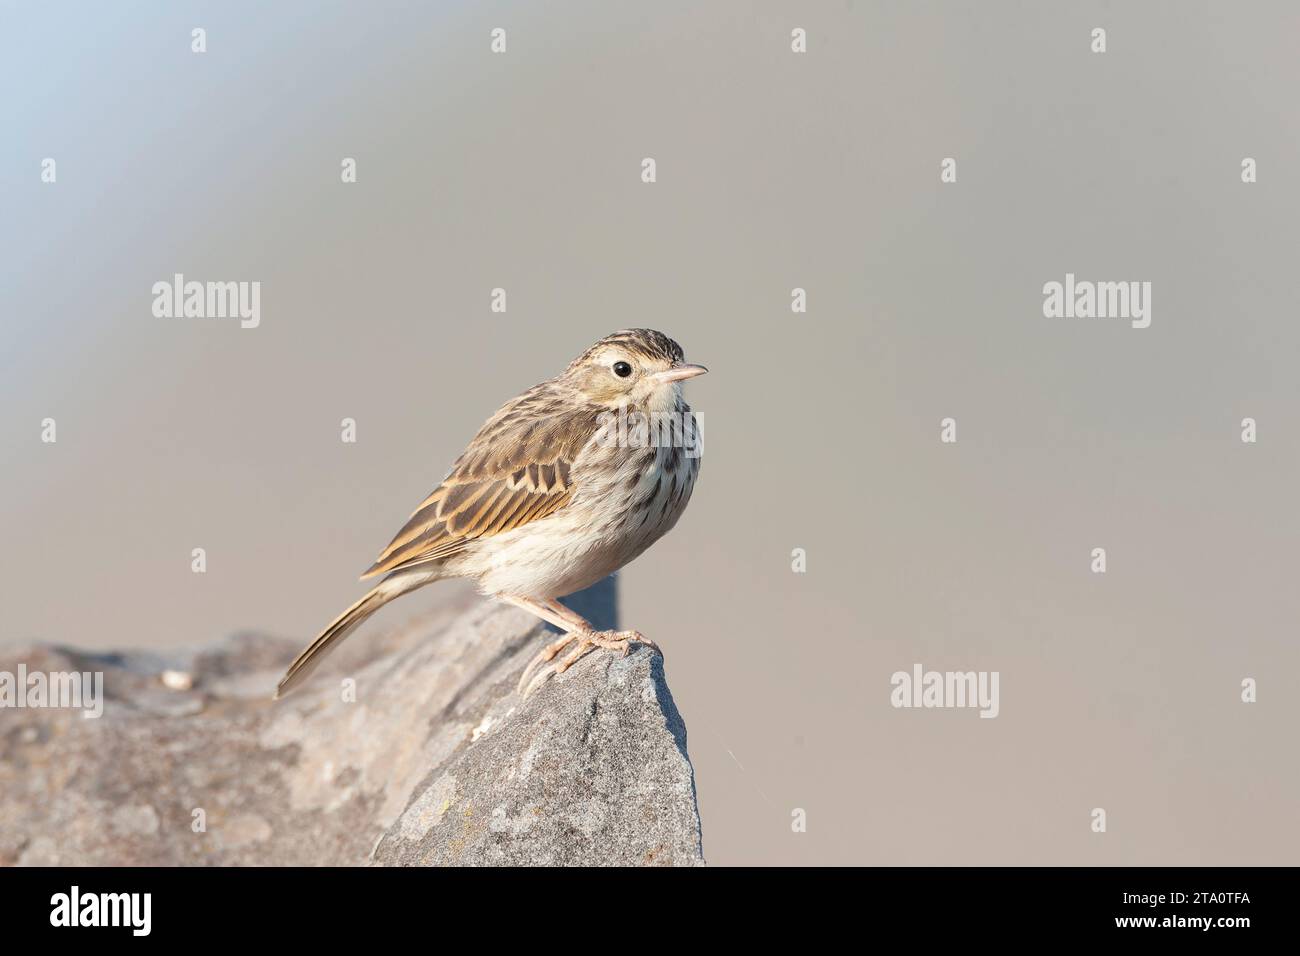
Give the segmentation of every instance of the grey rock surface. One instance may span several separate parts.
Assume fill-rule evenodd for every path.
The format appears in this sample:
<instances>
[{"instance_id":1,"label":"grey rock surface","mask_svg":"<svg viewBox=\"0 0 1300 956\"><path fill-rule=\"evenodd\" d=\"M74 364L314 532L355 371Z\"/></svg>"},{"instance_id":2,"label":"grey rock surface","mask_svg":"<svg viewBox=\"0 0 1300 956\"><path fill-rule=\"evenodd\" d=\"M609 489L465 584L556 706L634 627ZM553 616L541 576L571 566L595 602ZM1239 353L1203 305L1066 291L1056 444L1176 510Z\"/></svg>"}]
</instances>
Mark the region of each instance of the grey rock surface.
<instances>
[{"instance_id":1,"label":"grey rock surface","mask_svg":"<svg viewBox=\"0 0 1300 956\"><path fill-rule=\"evenodd\" d=\"M210 651L172 658L141 654L96 655L48 646L0 652L0 672L104 672L104 716L91 720L68 708L0 708L0 865L702 864L703 859L692 769L686 751L686 730L665 681L662 657L643 646L625 658L599 649L522 701L513 690L524 665L552 634L523 612L465 596L396 629L369 628L351 637L302 690L274 703L270 692L300 642L243 634Z\"/></svg>"}]
</instances>

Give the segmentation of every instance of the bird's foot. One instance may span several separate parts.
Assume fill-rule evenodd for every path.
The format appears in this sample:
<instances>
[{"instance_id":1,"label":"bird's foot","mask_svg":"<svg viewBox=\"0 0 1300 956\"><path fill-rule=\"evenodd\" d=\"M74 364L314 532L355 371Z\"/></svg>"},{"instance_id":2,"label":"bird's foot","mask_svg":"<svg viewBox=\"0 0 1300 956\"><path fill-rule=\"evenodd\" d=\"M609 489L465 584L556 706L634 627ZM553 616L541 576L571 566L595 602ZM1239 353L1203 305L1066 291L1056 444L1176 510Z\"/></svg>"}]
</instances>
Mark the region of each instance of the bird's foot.
<instances>
[{"instance_id":1,"label":"bird's foot","mask_svg":"<svg viewBox=\"0 0 1300 956\"><path fill-rule=\"evenodd\" d=\"M537 674L538 670L548 664L566 647L579 638L575 632L568 632L555 641L546 645L529 663L525 668L517 686L517 693L526 697L533 677Z\"/></svg>"},{"instance_id":2,"label":"bird's foot","mask_svg":"<svg viewBox=\"0 0 1300 956\"><path fill-rule=\"evenodd\" d=\"M620 656L625 657L629 654L634 643L644 644L662 654L657 645L635 630L622 631L576 632L567 634L558 640L546 646L526 667L518 685L518 691L525 699L534 690L553 676L565 672L593 649L598 648L621 651ZM561 651L573 643L577 645L572 651L558 662L553 661Z\"/></svg>"},{"instance_id":3,"label":"bird's foot","mask_svg":"<svg viewBox=\"0 0 1300 956\"><path fill-rule=\"evenodd\" d=\"M626 657L631 651L632 643L642 643L658 651L658 646L635 630L626 631L605 631L586 634L578 638L579 646L555 666L555 674L562 674L587 653L595 647L621 651L621 657Z\"/></svg>"}]
</instances>

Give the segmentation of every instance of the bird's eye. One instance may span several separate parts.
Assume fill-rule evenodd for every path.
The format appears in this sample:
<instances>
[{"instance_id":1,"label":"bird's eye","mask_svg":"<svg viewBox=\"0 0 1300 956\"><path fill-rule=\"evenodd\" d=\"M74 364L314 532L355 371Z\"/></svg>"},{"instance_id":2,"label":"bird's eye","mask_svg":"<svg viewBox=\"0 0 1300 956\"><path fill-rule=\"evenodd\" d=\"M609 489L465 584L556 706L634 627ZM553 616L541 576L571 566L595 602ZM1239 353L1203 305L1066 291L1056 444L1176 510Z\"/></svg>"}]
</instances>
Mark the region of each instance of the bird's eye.
<instances>
[{"instance_id":1,"label":"bird's eye","mask_svg":"<svg viewBox=\"0 0 1300 956\"><path fill-rule=\"evenodd\" d=\"M632 368L630 364L624 361L617 361L612 367L613 373L619 377L627 378L632 372Z\"/></svg>"}]
</instances>

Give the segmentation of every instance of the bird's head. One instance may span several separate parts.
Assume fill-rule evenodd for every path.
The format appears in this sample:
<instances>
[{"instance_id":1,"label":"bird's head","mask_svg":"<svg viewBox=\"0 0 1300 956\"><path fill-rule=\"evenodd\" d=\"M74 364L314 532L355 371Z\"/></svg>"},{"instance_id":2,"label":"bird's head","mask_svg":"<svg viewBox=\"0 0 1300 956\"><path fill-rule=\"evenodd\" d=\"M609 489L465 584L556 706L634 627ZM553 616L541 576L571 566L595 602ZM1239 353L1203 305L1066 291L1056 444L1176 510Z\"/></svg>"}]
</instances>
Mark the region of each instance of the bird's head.
<instances>
[{"instance_id":1,"label":"bird's head","mask_svg":"<svg viewBox=\"0 0 1300 956\"><path fill-rule=\"evenodd\" d=\"M681 346L663 333L647 329L631 329L613 333L600 340L575 359L560 377L590 401L614 410L622 406L632 406L650 411L670 410L676 406L683 380L706 373L705 366L686 364Z\"/></svg>"}]
</instances>

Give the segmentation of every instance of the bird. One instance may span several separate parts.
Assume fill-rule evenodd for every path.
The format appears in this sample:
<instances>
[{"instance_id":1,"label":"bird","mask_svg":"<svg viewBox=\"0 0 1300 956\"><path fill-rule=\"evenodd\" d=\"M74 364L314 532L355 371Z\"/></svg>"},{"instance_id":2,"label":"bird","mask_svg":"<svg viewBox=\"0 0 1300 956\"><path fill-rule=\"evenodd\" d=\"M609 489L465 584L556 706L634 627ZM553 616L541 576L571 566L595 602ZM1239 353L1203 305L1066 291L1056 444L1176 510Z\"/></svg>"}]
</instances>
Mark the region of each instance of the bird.
<instances>
[{"instance_id":1,"label":"bird","mask_svg":"<svg viewBox=\"0 0 1300 956\"><path fill-rule=\"evenodd\" d=\"M378 579L371 589L330 623L292 662L274 692L277 700L305 681L322 657L386 603L436 581L453 578L470 579L481 593L528 611L564 632L545 647L526 666L516 691L524 696L598 647L628 654L635 643L658 647L636 630L601 631L558 599L588 587L631 562L674 527L691 498L701 464L699 423L683 395L682 383L708 371L704 366L686 363L681 345L660 331L628 328L605 336L578 355L562 372L512 398L487 420L435 489L424 499L360 579Z\"/></svg>"}]
</instances>

